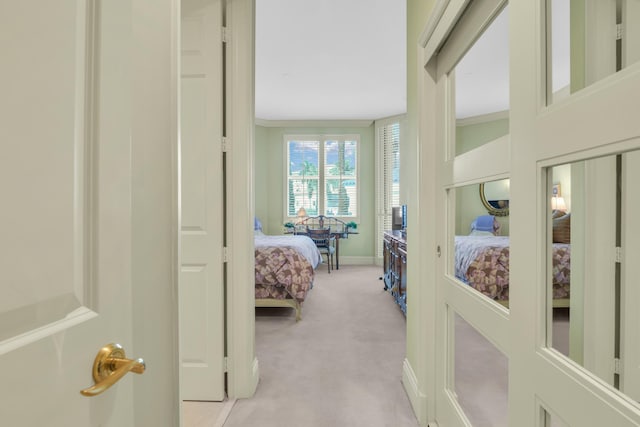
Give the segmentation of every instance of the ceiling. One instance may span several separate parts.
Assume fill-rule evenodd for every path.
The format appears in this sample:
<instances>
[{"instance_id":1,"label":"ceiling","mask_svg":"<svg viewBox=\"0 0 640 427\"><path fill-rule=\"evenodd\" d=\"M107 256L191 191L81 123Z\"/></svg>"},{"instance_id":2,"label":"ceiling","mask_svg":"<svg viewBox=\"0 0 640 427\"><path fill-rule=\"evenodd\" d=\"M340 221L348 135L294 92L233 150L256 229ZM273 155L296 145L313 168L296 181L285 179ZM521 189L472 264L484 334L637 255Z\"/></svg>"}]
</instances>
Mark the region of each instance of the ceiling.
<instances>
[{"instance_id":1,"label":"ceiling","mask_svg":"<svg viewBox=\"0 0 640 427\"><path fill-rule=\"evenodd\" d=\"M456 119L463 119L509 110L509 46L508 23L508 7L505 7L462 58L455 67Z\"/></svg>"},{"instance_id":2,"label":"ceiling","mask_svg":"<svg viewBox=\"0 0 640 427\"><path fill-rule=\"evenodd\" d=\"M257 119L278 121L299 120L373 120L406 113L406 0L256 0L255 113Z\"/></svg>"}]
</instances>

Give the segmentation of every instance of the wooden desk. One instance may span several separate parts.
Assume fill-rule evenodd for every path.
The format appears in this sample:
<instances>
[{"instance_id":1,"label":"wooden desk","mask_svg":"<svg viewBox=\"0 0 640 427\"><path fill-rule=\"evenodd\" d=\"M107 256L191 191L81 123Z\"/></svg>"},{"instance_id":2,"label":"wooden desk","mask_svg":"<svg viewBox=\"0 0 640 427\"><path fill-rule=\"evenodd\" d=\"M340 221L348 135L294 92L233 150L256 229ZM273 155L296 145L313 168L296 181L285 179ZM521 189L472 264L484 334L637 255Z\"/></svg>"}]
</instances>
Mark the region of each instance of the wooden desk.
<instances>
[{"instance_id":1,"label":"wooden desk","mask_svg":"<svg viewBox=\"0 0 640 427\"><path fill-rule=\"evenodd\" d=\"M347 231L345 232L333 232L331 233L332 235L335 239L335 245L336 251L335 249L336 261L336 269L339 269L339 243L341 239L346 239L350 235L355 234L359 234L358 232L354 231Z\"/></svg>"}]
</instances>

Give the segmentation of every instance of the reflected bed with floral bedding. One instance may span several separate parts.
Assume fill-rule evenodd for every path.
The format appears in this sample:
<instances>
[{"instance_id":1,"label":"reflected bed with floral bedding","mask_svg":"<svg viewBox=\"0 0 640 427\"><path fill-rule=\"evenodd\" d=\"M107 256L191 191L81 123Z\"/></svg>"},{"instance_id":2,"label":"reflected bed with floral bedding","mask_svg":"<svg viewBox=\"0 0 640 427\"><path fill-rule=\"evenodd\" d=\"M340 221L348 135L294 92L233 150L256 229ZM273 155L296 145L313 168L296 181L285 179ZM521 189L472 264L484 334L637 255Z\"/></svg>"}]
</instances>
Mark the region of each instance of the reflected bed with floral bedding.
<instances>
[{"instance_id":1,"label":"reflected bed with floral bedding","mask_svg":"<svg viewBox=\"0 0 640 427\"><path fill-rule=\"evenodd\" d=\"M509 299L509 236L455 236L455 277L490 298L506 305ZM552 274L554 307L567 306L570 295L570 243L553 243L553 252L552 257L553 269Z\"/></svg>"}]
</instances>

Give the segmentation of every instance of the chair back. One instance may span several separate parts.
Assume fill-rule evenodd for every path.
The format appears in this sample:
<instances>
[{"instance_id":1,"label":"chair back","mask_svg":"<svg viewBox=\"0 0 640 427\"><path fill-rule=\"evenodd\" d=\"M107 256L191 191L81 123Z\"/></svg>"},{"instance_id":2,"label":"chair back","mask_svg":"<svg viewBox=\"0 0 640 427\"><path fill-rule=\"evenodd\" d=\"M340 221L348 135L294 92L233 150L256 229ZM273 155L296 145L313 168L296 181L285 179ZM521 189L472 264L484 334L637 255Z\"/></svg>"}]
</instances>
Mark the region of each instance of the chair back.
<instances>
[{"instance_id":1,"label":"chair back","mask_svg":"<svg viewBox=\"0 0 640 427\"><path fill-rule=\"evenodd\" d=\"M347 227L345 222L337 218L333 217L328 217L323 215L319 215L314 217L308 217L296 223L296 229L301 229L302 232L306 232L306 229L321 229L330 228L334 235L338 233L346 238L347 236Z\"/></svg>"},{"instance_id":2,"label":"chair back","mask_svg":"<svg viewBox=\"0 0 640 427\"><path fill-rule=\"evenodd\" d=\"M306 233L314 242L318 248L329 248L331 245L331 241L332 237L330 228L313 228L307 227Z\"/></svg>"}]
</instances>

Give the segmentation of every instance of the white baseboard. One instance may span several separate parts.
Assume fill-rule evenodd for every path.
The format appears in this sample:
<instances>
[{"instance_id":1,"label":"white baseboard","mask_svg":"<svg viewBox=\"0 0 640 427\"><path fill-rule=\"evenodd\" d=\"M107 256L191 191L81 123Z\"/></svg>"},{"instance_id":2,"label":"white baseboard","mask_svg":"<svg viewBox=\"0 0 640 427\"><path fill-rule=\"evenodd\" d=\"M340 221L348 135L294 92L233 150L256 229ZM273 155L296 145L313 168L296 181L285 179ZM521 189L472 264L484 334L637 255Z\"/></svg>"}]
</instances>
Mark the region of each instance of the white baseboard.
<instances>
[{"instance_id":1,"label":"white baseboard","mask_svg":"<svg viewBox=\"0 0 640 427\"><path fill-rule=\"evenodd\" d=\"M353 256L340 256L340 265L375 265L375 257Z\"/></svg>"},{"instance_id":2,"label":"white baseboard","mask_svg":"<svg viewBox=\"0 0 640 427\"><path fill-rule=\"evenodd\" d=\"M223 407L214 424L213 427L223 427L237 399L229 399L224 402Z\"/></svg>"},{"instance_id":3,"label":"white baseboard","mask_svg":"<svg viewBox=\"0 0 640 427\"><path fill-rule=\"evenodd\" d=\"M259 380L259 362L256 356L254 359L252 369L252 379L253 391L252 395L254 394L257 389L258 384Z\"/></svg>"},{"instance_id":4,"label":"white baseboard","mask_svg":"<svg viewBox=\"0 0 640 427\"><path fill-rule=\"evenodd\" d=\"M405 390L408 396L416 417L421 425L425 425L427 417L427 402L426 395L420 392L417 377L414 372L409 361L405 358L403 363L402 382ZM429 427L438 427L433 422L427 425Z\"/></svg>"}]
</instances>

